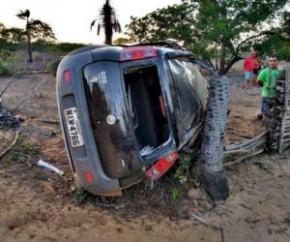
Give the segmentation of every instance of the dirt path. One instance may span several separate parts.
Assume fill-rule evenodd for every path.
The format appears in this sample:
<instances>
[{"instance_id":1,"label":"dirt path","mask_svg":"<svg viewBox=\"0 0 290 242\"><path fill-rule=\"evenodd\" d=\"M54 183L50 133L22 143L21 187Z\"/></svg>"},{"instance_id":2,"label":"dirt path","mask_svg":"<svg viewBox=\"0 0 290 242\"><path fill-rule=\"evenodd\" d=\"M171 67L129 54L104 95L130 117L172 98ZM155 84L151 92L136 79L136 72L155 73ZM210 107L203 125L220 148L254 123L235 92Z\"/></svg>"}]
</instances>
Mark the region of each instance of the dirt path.
<instances>
[{"instance_id":1,"label":"dirt path","mask_svg":"<svg viewBox=\"0 0 290 242\"><path fill-rule=\"evenodd\" d=\"M25 104L17 113L25 116L19 140L16 147L0 162L0 241L133 241L242 241L290 241L290 165L289 152L282 156L267 154L254 157L245 162L227 169L231 194L226 203L213 208L199 189L192 189L188 197L187 190L191 187L191 183L184 190L180 190L180 197L174 200L171 194L172 186L177 186L169 176L155 184L151 191L149 184L143 183L128 190L122 198L104 199L74 192L73 180L63 147L59 125L39 122L39 119L57 119L57 115L53 77L49 76L49 80L43 90ZM246 92L240 88L240 81L236 80L232 87L227 142L233 142L252 137L263 129L255 118L259 103L259 94L254 92ZM24 90L32 90L45 76L36 75L31 78L24 76L13 85L4 96L4 106L11 110L25 95ZM63 178L36 165L40 158L50 162L66 172ZM1 131L0 152L14 139L14 131ZM0 78L0 89L8 82L9 78Z\"/></svg>"}]
</instances>

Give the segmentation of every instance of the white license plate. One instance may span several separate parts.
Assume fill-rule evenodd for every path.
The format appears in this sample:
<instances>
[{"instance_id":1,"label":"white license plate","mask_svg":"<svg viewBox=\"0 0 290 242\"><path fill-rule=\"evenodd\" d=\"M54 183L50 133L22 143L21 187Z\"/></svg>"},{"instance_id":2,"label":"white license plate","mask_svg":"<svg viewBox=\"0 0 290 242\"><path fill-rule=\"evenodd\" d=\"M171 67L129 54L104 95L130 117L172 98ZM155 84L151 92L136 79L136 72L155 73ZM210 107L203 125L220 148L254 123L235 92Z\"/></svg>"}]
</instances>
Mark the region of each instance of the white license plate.
<instances>
[{"instance_id":1,"label":"white license plate","mask_svg":"<svg viewBox=\"0 0 290 242\"><path fill-rule=\"evenodd\" d=\"M64 112L66 124L70 139L71 146L74 147L78 147L83 145L84 143L84 142L81 129L77 111L76 107L72 107L72 108L65 109Z\"/></svg>"}]
</instances>

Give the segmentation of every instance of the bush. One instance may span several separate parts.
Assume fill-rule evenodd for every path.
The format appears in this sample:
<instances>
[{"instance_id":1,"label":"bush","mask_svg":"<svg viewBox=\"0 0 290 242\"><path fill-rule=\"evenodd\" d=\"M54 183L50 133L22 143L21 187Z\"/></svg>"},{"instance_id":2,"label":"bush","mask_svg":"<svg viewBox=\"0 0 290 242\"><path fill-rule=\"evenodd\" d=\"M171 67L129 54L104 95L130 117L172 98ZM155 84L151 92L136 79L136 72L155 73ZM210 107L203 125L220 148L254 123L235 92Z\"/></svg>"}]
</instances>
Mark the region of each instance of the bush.
<instances>
[{"instance_id":1,"label":"bush","mask_svg":"<svg viewBox=\"0 0 290 242\"><path fill-rule=\"evenodd\" d=\"M13 70L12 66L8 63L3 61L0 59L0 75L11 75L13 74Z\"/></svg>"},{"instance_id":2,"label":"bush","mask_svg":"<svg viewBox=\"0 0 290 242\"><path fill-rule=\"evenodd\" d=\"M12 53L11 51L5 50L0 50L0 75L9 75L13 74L12 59L13 61Z\"/></svg>"}]
</instances>

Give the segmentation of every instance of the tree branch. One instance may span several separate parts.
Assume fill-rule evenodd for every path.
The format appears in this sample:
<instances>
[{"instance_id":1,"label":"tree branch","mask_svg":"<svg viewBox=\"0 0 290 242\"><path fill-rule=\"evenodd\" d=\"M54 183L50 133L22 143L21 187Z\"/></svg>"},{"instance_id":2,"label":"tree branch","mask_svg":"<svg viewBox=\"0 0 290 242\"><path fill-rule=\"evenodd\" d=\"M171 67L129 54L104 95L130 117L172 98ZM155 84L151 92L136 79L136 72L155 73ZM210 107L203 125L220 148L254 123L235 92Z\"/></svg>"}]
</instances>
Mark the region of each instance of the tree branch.
<instances>
[{"instance_id":1,"label":"tree branch","mask_svg":"<svg viewBox=\"0 0 290 242\"><path fill-rule=\"evenodd\" d=\"M244 58L240 57L241 56L235 56L228 62L230 63L227 63L225 68L221 69L220 69L218 74L221 75L225 75L230 69L233 65L234 64L238 61Z\"/></svg>"},{"instance_id":2,"label":"tree branch","mask_svg":"<svg viewBox=\"0 0 290 242\"><path fill-rule=\"evenodd\" d=\"M238 53L242 45L248 42L249 40L254 39L260 37L264 35L272 35L277 33L273 31L264 31L256 35L254 35L246 39L239 43L234 54L236 56L238 56Z\"/></svg>"}]
</instances>

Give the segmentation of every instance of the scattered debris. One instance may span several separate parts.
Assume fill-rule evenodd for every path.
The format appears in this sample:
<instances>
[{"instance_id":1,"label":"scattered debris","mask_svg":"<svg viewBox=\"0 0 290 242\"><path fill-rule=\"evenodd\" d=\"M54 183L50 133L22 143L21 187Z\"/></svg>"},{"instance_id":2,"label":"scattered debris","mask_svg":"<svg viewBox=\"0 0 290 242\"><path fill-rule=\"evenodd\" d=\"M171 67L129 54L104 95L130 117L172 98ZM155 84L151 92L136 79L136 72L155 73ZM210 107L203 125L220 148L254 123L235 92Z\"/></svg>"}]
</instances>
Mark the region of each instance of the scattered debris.
<instances>
[{"instance_id":1,"label":"scattered debris","mask_svg":"<svg viewBox=\"0 0 290 242\"><path fill-rule=\"evenodd\" d=\"M20 126L19 118L18 120L17 118L12 116L8 111L3 108L0 108L0 129L17 128Z\"/></svg>"},{"instance_id":2,"label":"scattered debris","mask_svg":"<svg viewBox=\"0 0 290 242\"><path fill-rule=\"evenodd\" d=\"M62 176L64 173L64 172L51 164L48 163L40 159L37 164L39 166L41 166L49 169L53 171Z\"/></svg>"},{"instance_id":3,"label":"scattered debris","mask_svg":"<svg viewBox=\"0 0 290 242\"><path fill-rule=\"evenodd\" d=\"M230 155L236 153L246 153L250 154L255 153L266 148L267 144L268 134L269 133L268 130L266 130L259 135L255 137L254 138L241 143L237 143L231 144L225 147L224 150L224 155Z\"/></svg>"},{"instance_id":4,"label":"scattered debris","mask_svg":"<svg viewBox=\"0 0 290 242\"><path fill-rule=\"evenodd\" d=\"M59 120L52 120L40 119L35 120L42 123L55 124L57 125L61 123L60 122Z\"/></svg>"},{"instance_id":5,"label":"scattered debris","mask_svg":"<svg viewBox=\"0 0 290 242\"><path fill-rule=\"evenodd\" d=\"M264 152L264 149L261 149L257 151L241 157L233 161L229 162L225 162L224 167L227 167L238 164L238 163L242 162L250 157L260 154Z\"/></svg>"},{"instance_id":6,"label":"scattered debris","mask_svg":"<svg viewBox=\"0 0 290 242\"><path fill-rule=\"evenodd\" d=\"M223 242L225 241L225 237L223 228L221 227L217 227L219 226L209 224L207 221L199 216L195 215L196 214L191 213L192 219L195 220L200 223L216 231L219 231L220 232L221 240Z\"/></svg>"},{"instance_id":7,"label":"scattered debris","mask_svg":"<svg viewBox=\"0 0 290 242\"><path fill-rule=\"evenodd\" d=\"M205 225L209 225L208 224L205 220L206 219L201 218L201 217L194 214L191 214L192 218L197 221Z\"/></svg>"},{"instance_id":8,"label":"scattered debris","mask_svg":"<svg viewBox=\"0 0 290 242\"><path fill-rule=\"evenodd\" d=\"M140 155L143 156L148 154L152 152L154 148L151 146L148 145L144 147L140 150Z\"/></svg>"}]
</instances>

